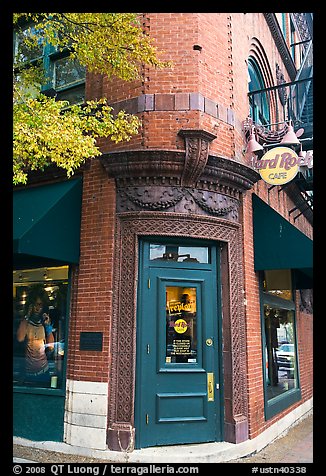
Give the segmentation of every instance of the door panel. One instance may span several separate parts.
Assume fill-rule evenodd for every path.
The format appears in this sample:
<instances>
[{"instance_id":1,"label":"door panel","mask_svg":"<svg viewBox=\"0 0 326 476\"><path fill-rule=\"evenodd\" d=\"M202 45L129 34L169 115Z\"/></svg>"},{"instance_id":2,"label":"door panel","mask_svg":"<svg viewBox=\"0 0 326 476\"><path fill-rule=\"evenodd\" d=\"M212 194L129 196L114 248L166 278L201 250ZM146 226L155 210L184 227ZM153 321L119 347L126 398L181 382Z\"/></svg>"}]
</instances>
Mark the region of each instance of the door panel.
<instances>
[{"instance_id":1,"label":"door panel","mask_svg":"<svg viewBox=\"0 0 326 476\"><path fill-rule=\"evenodd\" d=\"M216 280L212 269L181 269L169 267L143 267L139 298L137 349L136 418L136 444L137 448L157 445L217 441L220 437L220 401L219 390L215 387L219 380L218 365L217 299ZM214 375L214 382L206 377Z\"/></svg>"}]
</instances>

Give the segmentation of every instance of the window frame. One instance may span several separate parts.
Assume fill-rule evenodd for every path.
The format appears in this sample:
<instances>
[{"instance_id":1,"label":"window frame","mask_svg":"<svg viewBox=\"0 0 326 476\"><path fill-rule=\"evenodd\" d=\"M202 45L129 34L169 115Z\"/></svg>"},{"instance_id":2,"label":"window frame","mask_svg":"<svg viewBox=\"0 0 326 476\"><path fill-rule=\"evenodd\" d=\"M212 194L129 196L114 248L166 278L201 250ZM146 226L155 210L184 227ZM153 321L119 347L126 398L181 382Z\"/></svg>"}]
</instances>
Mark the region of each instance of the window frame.
<instances>
[{"instance_id":1,"label":"window frame","mask_svg":"<svg viewBox=\"0 0 326 476\"><path fill-rule=\"evenodd\" d=\"M75 102L73 104L82 104L85 102L86 80L86 67L85 70L85 78L75 82L71 85L62 86L56 89L55 86L55 62L65 58L69 58L70 54L70 50L68 46L59 51L55 46L54 46L46 42L43 46L43 50L42 55L39 56L26 61L16 69L18 71L19 69L31 67L38 64L42 64L47 82L41 86L40 91L43 94L53 96L57 96L58 100L65 100L65 94L72 92L84 85L83 96L84 96L83 101ZM14 58L17 51L17 35L19 32L17 27L13 33L13 50ZM19 26L23 30L32 27L34 23L30 22L31 23L25 23Z\"/></svg>"},{"instance_id":2,"label":"window frame","mask_svg":"<svg viewBox=\"0 0 326 476\"><path fill-rule=\"evenodd\" d=\"M69 58L70 54L69 48L67 47L62 50L58 50L54 47L52 45L46 44L44 49L43 62L45 73L49 76L49 80L46 84L42 86L41 91L43 94L50 90L54 90L56 94L60 96L60 99L64 100L64 94L71 91L75 90L84 84L84 94L85 96L86 72L85 73L85 78L68 85L63 86L55 87L55 65L56 61L67 58Z\"/></svg>"}]
</instances>

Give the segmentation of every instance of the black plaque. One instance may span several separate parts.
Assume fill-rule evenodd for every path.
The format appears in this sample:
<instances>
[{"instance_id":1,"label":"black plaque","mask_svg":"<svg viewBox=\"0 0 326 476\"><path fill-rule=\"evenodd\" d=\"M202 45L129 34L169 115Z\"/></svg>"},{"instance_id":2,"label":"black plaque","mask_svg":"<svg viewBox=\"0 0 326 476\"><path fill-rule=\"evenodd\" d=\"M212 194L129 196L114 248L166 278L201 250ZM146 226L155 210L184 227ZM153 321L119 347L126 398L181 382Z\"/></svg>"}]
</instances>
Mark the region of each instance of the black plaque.
<instances>
[{"instance_id":1,"label":"black plaque","mask_svg":"<svg viewBox=\"0 0 326 476\"><path fill-rule=\"evenodd\" d=\"M80 332L80 337L79 350L98 351L102 351L103 339L103 333L101 332Z\"/></svg>"}]
</instances>

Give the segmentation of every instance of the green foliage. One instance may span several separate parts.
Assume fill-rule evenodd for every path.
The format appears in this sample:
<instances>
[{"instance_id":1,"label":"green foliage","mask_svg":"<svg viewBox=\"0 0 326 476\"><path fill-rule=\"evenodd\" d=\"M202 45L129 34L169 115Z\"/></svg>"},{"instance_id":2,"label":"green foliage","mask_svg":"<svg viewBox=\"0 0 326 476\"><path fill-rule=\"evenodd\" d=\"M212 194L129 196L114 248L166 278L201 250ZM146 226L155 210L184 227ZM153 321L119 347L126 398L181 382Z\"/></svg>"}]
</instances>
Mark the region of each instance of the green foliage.
<instances>
[{"instance_id":1,"label":"green foliage","mask_svg":"<svg viewBox=\"0 0 326 476\"><path fill-rule=\"evenodd\" d=\"M18 53L14 62L14 111L13 184L27 183L28 171L38 169L42 170L52 163L66 170L69 177L88 158L102 155L96 144L96 139L100 137L108 137L115 142L127 141L138 132L140 124L139 117L120 111L116 116L112 116L112 109L104 99L89 101L83 105L71 105L66 101L57 101L40 93L40 87L46 80L42 66L38 61L31 62L27 68L22 60L27 59ZM110 78L115 77L128 81L138 78L141 63L160 68L172 66L170 62L163 62L158 59L156 50L142 30L135 13L16 13L13 18L15 28L19 29L22 21L32 22L33 27L27 30L20 37L26 51L35 51L45 44L50 44L60 50L69 48L70 56L77 59L90 72L104 74Z\"/></svg>"},{"instance_id":2,"label":"green foliage","mask_svg":"<svg viewBox=\"0 0 326 476\"><path fill-rule=\"evenodd\" d=\"M101 154L96 144L96 137L110 137L114 142L126 141L130 140L131 136L137 133L139 124L137 116L129 115L120 110L115 119L111 113L112 108L107 105L105 101L88 101L85 108L79 105L73 105L63 112L63 107L69 104L65 101L57 101L40 94L37 98L28 98L22 103L14 104L14 184L27 183L27 170L43 169L52 163L66 170L68 177L88 158L97 156Z\"/></svg>"}]
</instances>

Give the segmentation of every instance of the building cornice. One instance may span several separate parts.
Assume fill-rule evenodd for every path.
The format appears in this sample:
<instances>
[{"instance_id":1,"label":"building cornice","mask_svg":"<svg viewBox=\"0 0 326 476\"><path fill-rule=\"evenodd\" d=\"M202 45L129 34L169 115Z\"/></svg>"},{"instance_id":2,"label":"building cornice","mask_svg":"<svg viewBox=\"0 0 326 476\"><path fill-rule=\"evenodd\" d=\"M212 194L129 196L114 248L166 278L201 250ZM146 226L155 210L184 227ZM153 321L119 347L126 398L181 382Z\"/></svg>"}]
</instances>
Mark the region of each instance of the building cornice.
<instances>
[{"instance_id":1,"label":"building cornice","mask_svg":"<svg viewBox=\"0 0 326 476\"><path fill-rule=\"evenodd\" d=\"M164 183L168 185L194 187L201 189L214 190L236 197L241 193L251 188L260 178L259 173L250 167L234 160L207 154L207 159L201 161L201 167L192 178L186 171L186 181L184 182L187 165L186 150L133 149L135 150L104 153L99 159L110 177L115 178L118 188L134 184L155 183L160 184Z\"/></svg>"}]
</instances>

